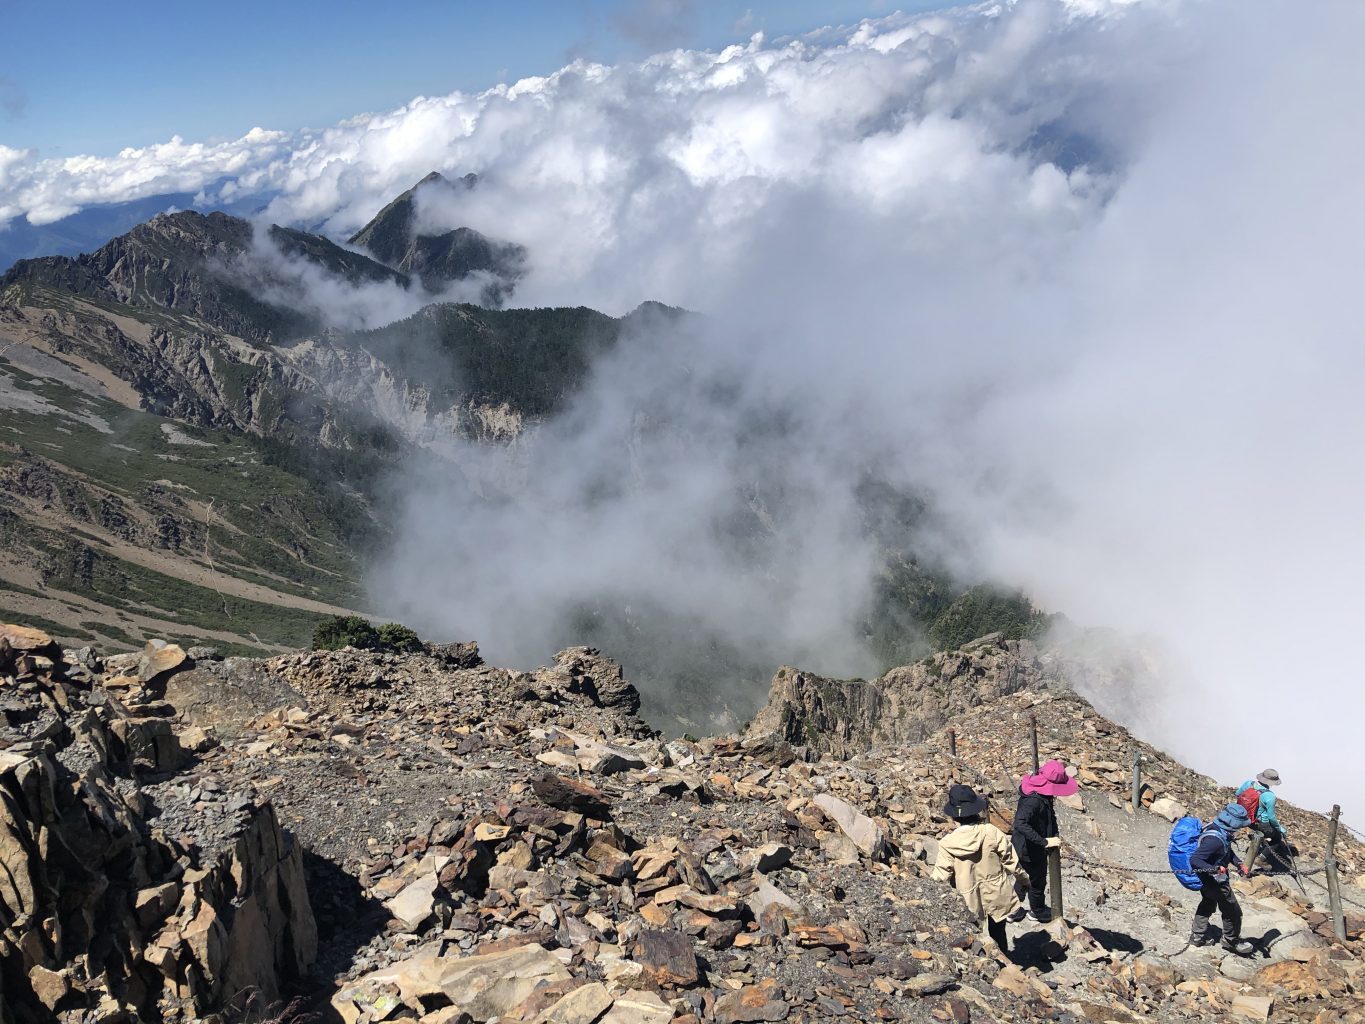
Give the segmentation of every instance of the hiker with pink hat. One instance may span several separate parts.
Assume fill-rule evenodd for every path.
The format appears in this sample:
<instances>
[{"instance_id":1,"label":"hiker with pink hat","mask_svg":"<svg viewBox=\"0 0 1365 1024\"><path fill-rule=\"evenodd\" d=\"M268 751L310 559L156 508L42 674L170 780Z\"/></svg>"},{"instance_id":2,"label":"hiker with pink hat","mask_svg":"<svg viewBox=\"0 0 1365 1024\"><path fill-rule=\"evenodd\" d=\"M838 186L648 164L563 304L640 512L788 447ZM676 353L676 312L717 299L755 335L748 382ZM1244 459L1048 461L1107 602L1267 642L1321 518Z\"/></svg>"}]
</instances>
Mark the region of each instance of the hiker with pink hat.
<instances>
[{"instance_id":1,"label":"hiker with pink hat","mask_svg":"<svg viewBox=\"0 0 1365 1024\"><path fill-rule=\"evenodd\" d=\"M1047 849L1061 845L1054 802L1055 796L1070 796L1078 790L1078 781L1070 775L1062 762L1054 759L1043 765L1037 774L1024 776L1020 784L1020 796L1013 822L1013 844L1029 880L1027 917L1042 924L1049 921L1051 916L1046 897L1047 873Z\"/></svg>"}]
</instances>

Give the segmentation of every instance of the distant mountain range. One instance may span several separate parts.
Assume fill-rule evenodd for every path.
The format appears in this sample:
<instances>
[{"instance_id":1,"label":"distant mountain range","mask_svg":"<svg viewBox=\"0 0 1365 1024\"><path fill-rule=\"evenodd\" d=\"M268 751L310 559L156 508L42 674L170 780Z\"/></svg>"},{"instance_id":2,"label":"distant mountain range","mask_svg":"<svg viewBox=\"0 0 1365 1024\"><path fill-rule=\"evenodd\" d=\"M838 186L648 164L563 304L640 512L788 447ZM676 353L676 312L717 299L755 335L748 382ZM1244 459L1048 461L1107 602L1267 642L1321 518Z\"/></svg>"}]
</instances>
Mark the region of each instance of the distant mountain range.
<instances>
[{"instance_id":1,"label":"distant mountain range","mask_svg":"<svg viewBox=\"0 0 1365 1024\"><path fill-rule=\"evenodd\" d=\"M20 259L0 279L0 620L33 622L70 641L130 647L153 635L254 653L305 643L321 616L361 608L364 566L392 529L384 474L403 461L431 460L430 472L462 480L460 454L470 442L506 446L534 424L558 416L603 356L643 332L693 315L652 302L619 319L587 308L495 308L513 300L529 256L523 247L464 228L427 234L420 231L422 190L450 190L456 197L477 181L430 175L387 205L345 244L286 226L261 226L221 211L160 213L85 254ZM907 526L925 515L924 503L871 479L859 495L867 534L887 554L866 636L890 665L998 628L1022 636L1041 621L1025 599L966 587L904 548ZM629 614L586 596L574 642L597 642L643 667L666 632L701 628L669 621L670 611L637 601ZM691 636L688 674L671 688L686 694L728 677L765 678L774 668L711 638ZM766 526L753 509L726 527L759 544ZM389 312L375 320L346 313L359 296ZM479 296L482 304L442 301L451 288Z\"/></svg>"},{"instance_id":2,"label":"distant mountain range","mask_svg":"<svg viewBox=\"0 0 1365 1024\"><path fill-rule=\"evenodd\" d=\"M230 202L215 202L206 206L196 205L199 194L187 192L161 194L123 202L89 206L77 213L44 225L33 225L25 217L17 217L0 227L0 274L20 260L55 255L72 256L91 251L158 214L194 208L204 213L216 211L245 216L259 214L274 196L273 192L256 193ZM212 195L218 182L205 188L205 194Z\"/></svg>"},{"instance_id":3,"label":"distant mountain range","mask_svg":"<svg viewBox=\"0 0 1365 1024\"><path fill-rule=\"evenodd\" d=\"M413 189L389 205L355 237L379 250L370 255L313 234L275 225L263 230L224 212L159 214L87 254L21 260L0 277L0 480L9 496L0 511L1 618L43 620L68 639L133 643L155 633L255 650L304 642L319 614L359 604L360 557L385 531L371 500L381 466L449 436L507 441L530 419L553 414L585 377L593 359L652 307L622 321L587 309L506 310L433 301L432 290L475 276L489 302L512 294L525 250L463 229L432 237L413 233ZM416 312L374 331L331 326L313 288L352 290L360 285L387 288ZM440 367L416 357L412 337L442 358ZM431 175L416 187L465 187Z\"/></svg>"}]
</instances>

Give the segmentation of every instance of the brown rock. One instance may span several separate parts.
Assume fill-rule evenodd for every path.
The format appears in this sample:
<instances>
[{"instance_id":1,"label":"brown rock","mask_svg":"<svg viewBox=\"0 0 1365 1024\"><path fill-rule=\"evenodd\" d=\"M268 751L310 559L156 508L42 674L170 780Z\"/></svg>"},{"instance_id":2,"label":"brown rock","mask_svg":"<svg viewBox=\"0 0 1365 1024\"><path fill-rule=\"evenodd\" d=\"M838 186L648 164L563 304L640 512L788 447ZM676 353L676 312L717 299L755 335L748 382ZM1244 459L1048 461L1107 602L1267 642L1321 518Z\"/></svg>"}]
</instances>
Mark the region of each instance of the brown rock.
<instances>
[{"instance_id":1,"label":"brown rock","mask_svg":"<svg viewBox=\"0 0 1365 1024\"><path fill-rule=\"evenodd\" d=\"M643 967L645 979L656 986L687 987L699 983L701 979L701 970L690 939L686 934L673 930L642 930L632 946L631 957Z\"/></svg>"},{"instance_id":2,"label":"brown rock","mask_svg":"<svg viewBox=\"0 0 1365 1024\"><path fill-rule=\"evenodd\" d=\"M716 1000L714 1013L717 1024L746 1024L750 1022L773 1022L786 1020L792 1006L781 998L782 994L774 980L768 979L757 984L745 986L738 990L724 994Z\"/></svg>"},{"instance_id":3,"label":"brown rock","mask_svg":"<svg viewBox=\"0 0 1365 1024\"><path fill-rule=\"evenodd\" d=\"M736 919L725 921L712 921L706 925L704 934L707 945L714 949L722 949L730 947L738 936L744 929L743 923Z\"/></svg>"},{"instance_id":4,"label":"brown rock","mask_svg":"<svg viewBox=\"0 0 1365 1024\"><path fill-rule=\"evenodd\" d=\"M1158 993L1172 989L1184 979L1183 975L1166 960L1150 955L1142 955L1135 960L1132 967L1135 982L1145 985L1154 992Z\"/></svg>"},{"instance_id":5,"label":"brown rock","mask_svg":"<svg viewBox=\"0 0 1365 1024\"><path fill-rule=\"evenodd\" d=\"M1263 1022L1268 1020L1274 1003L1272 998L1265 996L1259 996L1248 994L1239 994L1233 1000L1231 1006L1231 1012L1234 1017L1253 1022Z\"/></svg>"},{"instance_id":6,"label":"brown rock","mask_svg":"<svg viewBox=\"0 0 1365 1024\"><path fill-rule=\"evenodd\" d=\"M184 664L187 659L185 651L178 645L155 639L147 641L138 664L137 676L144 683L150 683Z\"/></svg>"},{"instance_id":7,"label":"brown rock","mask_svg":"<svg viewBox=\"0 0 1365 1024\"><path fill-rule=\"evenodd\" d=\"M608 817L610 802L606 794L591 785L550 773L545 773L532 782L532 792L545 803L560 810L577 812L593 818L604 819Z\"/></svg>"},{"instance_id":8,"label":"brown rock","mask_svg":"<svg viewBox=\"0 0 1365 1024\"><path fill-rule=\"evenodd\" d=\"M917 974L903 982L903 988L906 993L922 997L937 994L945 991L957 984L957 980L955 976L944 973L931 973Z\"/></svg>"},{"instance_id":9,"label":"brown rock","mask_svg":"<svg viewBox=\"0 0 1365 1024\"><path fill-rule=\"evenodd\" d=\"M35 995L42 1004L50 1010L55 1010L58 1004L70 991L70 985L64 973L52 971L40 965L35 965L28 971L28 979Z\"/></svg>"},{"instance_id":10,"label":"brown rock","mask_svg":"<svg viewBox=\"0 0 1365 1024\"><path fill-rule=\"evenodd\" d=\"M1009 965L1002 969L992 982L992 986L1022 999L1035 1000L1048 1000L1051 995L1051 989L1044 983L1026 974L1017 966Z\"/></svg>"},{"instance_id":11,"label":"brown rock","mask_svg":"<svg viewBox=\"0 0 1365 1024\"><path fill-rule=\"evenodd\" d=\"M598 839L589 848L585 855L591 871L606 880L619 883L631 877L633 869L632 859L617 849Z\"/></svg>"},{"instance_id":12,"label":"brown rock","mask_svg":"<svg viewBox=\"0 0 1365 1024\"><path fill-rule=\"evenodd\" d=\"M647 923L656 928L661 928L668 924L670 917L669 912L657 904L651 902L640 909L640 915Z\"/></svg>"},{"instance_id":13,"label":"brown rock","mask_svg":"<svg viewBox=\"0 0 1365 1024\"><path fill-rule=\"evenodd\" d=\"M535 1019L535 1024L593 1024L611 1007L614 1001L605 984L598 982L584 985L566 994Z\"/></svg>"},{"instance_id":14,"label":"brown rock","mask_svg":"<svg viewBox=\"0 0 1365 1024\"><path fill-rule=\"evenodd\" d=\"M26 653L44 651L54 646L54 642L49 635L38 629L15 624L0 624L0 639L6 641L13 652Z\"/></svg>"},{"instance_id":15,"label":"brown rock","mask_svg":"<svg viewBox=\"0 0 1365 1024\"><path fill-rule=\"evenodd\" d=\"M1316 998L1327 993L1325 989L1308 965L1294 960L1286 960L1268 965L1256 973L1253 980L1257 987L1266 988L1275 987L1295 997L1306 998Z\"/></svg>"}]
</instances>

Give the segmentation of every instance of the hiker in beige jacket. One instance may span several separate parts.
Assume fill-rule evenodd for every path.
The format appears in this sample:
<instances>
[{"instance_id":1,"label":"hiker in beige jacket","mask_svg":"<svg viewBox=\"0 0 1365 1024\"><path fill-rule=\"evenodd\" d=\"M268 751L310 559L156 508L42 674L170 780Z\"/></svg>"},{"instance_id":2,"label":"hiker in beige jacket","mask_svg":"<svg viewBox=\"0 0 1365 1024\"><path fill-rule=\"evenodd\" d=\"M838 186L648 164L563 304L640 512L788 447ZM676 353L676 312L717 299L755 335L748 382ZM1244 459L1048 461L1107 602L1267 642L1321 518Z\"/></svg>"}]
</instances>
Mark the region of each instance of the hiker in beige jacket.
<instances>
[{"instance_id":1,"label":"hiker in beige jacket","mask_svg":"<svg viewBox=\"0 0 1365 1024\"><path fill-rule=\"evenodd\" d=\"M1019 860L1010 838L997 827L981 819L989 804L968 786L955 784L950 790L945 813L960 823L957 829L939 840L938 853L931 877L938 881L951 882L963 897L969 909L986 923L988 934L1003 953L1008 951L1006 920L1021 907L1015 884L1020 874Z\"/></svg>"}]
</instances>

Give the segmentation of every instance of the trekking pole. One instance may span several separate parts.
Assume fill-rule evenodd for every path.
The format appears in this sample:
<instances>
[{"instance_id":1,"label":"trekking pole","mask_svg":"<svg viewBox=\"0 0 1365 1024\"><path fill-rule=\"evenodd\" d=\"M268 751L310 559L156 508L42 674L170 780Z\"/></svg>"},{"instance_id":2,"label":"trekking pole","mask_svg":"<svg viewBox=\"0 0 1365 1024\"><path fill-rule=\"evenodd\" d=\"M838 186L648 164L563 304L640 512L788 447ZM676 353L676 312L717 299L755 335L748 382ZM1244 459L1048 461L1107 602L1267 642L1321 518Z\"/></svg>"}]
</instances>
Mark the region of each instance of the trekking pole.
<instances>
[{"instance_id":1,"label":"trekking pole","mask_svg":"<svg viewBox=\"0 0 1365 1024\"><path fill-rule=\"evenodd\" d=\"M949 748L950 756L955 757L957 756L957 741L955 729L951 728L948 731Z\"/></svg>"},{"instance_id":2,"label":"trekking pole","mask_svg":"<svg viewBox=\"0 0 1365 1024\"><path fill-rule=\"evenodd\" d=\"M1060 847L1055 846L1047 849L1048 887L1051 898L1051 921L1062 922L1064 913L1062 886Z\"/></svg>"},{"instance_id":3,"label":"trekking pole","mask_svg":"<svg viewBox=\"0 0 1365 1024\"><path fill-rule=\"evenodd\" d=\"M1340 805L1333 805L1329 822L1324 862L1329 900L1329 906L1336 938L1343 943L1347 940L1335 852L1335 845L1337 836L1340 810Z\"/></svg>"}]
</instances>

